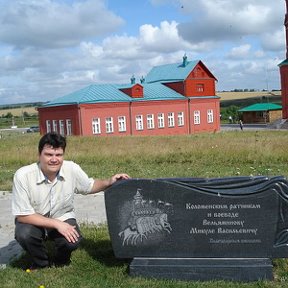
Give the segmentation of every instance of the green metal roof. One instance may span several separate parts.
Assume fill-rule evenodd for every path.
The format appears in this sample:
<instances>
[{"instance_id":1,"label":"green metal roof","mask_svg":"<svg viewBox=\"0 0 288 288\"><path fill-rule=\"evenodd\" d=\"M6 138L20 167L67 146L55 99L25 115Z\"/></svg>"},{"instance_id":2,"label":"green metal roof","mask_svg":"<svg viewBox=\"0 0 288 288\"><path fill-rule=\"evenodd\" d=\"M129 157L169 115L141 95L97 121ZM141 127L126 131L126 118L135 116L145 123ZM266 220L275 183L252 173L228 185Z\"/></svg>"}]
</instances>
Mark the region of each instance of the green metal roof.
<instances>
[{"instance_id":1,"label":"green metal roof","mask_svg":"<svg viewBox=\"0 0 288 288\"><path fill-rule=\"evenodd\" d=\"M76 91L72 93L55 99L42 106L45 107L50 106L69 105L74 104L93 103L116 102L123 102L128 101L130 97L118 89L115 85L111 84L93 84L80 90Z\"/></svg>"},{"instance_id":2,"label":"green metal roof","mask_svg":"<svg viewBox=\"0 0 288 288\"><path fill-rule=\"evenodd\" d=\"M287 59L283 61L279 64L278 65L279 67L283 66L288 65L288 59Z\"/></svg>"},{"instance_id":3,"label":"green metal roof","mask_svg":"<svg viewBox=\"0 0 288 288\"><path fill-rule=\"evenodd\" d=\"M133 98L129 96L119 89L135 86L130 84L94 84L72 93L58 98L47 103L41 107L47 107L65 105L91 103L131 102L143 101L148 100L164 100L185 99L186 97L180 94L160 83L142 83L144 93L143 98Z\"/></svg>"},{"instance_id":4,"label":"green metal roof","mask_svg":"<svg viewBox=\"0 0 288 288\"><path fill-rule=\"evenodd\" d=\"M145 79L145 82L149 83L156 82L160 82L182 81L187 78L187 77L190 73L200 61L201 60L196 60L194 61L187 61L187 64L185 65L177 63L171 64L167 64L154 67L151 70L147 75Z\"/></svg>"},{"instance_id":5,"label":"green metal roof","mask_svg":"<svg viewBox=\"0 0 288 288\"><path fill-rule=\"evenodd\" d=\"M257 103L243 108L237 111L240 112L247 112L262 111L279 110L283 109L282 108L282 106L277 104L271 103Z\"/></svg>"}]
</instances>

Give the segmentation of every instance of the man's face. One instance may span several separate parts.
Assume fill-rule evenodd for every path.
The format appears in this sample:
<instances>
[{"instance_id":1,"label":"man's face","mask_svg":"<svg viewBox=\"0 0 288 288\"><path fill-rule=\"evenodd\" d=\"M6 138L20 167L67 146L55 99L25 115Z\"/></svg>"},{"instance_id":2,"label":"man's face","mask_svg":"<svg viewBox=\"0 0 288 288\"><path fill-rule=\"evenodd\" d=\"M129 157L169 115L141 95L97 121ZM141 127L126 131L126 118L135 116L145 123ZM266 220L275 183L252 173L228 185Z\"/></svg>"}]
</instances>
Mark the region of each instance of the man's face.
<instances>
[{"instance_id":1,"label":"man's face","mask_svg":"<svg viewBox=\"0 0 288 288\"><path fill-rule=\"evenodd\" d=\"M64 152L62 148L53 148L53 147L49 145L45 145L42 151L39 155L39 160L41 169L45 176L46 176L50 179L48 180L53 180L60 169L62 165L64 158Z\"/></svg>"}]
</instances>

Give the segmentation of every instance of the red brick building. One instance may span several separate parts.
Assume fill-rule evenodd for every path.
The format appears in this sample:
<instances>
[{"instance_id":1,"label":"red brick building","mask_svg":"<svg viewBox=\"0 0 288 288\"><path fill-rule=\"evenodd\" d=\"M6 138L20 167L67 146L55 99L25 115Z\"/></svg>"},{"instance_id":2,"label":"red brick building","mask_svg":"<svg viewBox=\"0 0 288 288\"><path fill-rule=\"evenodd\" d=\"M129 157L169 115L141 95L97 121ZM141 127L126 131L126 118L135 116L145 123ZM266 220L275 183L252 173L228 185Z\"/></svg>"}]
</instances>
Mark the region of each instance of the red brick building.
<instances>
[{"instance_id":1,"label":"red brick building","mask_svg":"<svg viewBox=\"0 0 288 288\"><path fill-rule=\"evenodd\" d=\"M286 37L286 60L279 64L280 70L281 83L282 107L282 118L284 119L288 119L288 0L284 0L286 1L286 12L284 24L285 25Z\"/></svg>"},{"instance_id":2,"label":"red brick building","mask_svg":"<svg viewBox=\"0 0 288 288\"><path fill-rule=\"evenodd\" d=\"M92 135L99 136L116 135L164 135L191 134L201 132L212 132L220 130L220 104L219 98L216 94L215 84L217 80L201 60L193 61L187 61L186 54L181 63L163 65L154 67L145 78L140 79L140 83L135 83L135 77L131 78L131 84L93 84L73 93L56 99L38 108L41 134L51 131L57 131L64 135Z\"/></svg>"}]
</instances>

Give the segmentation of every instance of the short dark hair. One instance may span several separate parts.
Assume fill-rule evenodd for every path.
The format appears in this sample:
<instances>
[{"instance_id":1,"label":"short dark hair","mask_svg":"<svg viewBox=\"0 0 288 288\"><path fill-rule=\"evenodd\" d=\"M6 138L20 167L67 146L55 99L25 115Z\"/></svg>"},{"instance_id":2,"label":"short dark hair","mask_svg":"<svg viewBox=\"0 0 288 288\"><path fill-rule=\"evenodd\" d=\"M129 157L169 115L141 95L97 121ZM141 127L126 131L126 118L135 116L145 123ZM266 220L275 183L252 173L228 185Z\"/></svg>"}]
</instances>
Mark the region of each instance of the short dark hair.
<instances>
[{"instance_id":1,"label":"short dark hair","mask_svg":"<svg viewBox=\"0 0 288 288\"><path fill-rule=\"evenodd\" d=\"M39 142L38 149L39 154L41 154L43 149L45 145L49 145L53 147L54 148L62 148L63 150L63 152L65 152L66 144L66 138L58 133L54 132L50 132L41 137L41 138Z\"/></svg>"}]
</instances>

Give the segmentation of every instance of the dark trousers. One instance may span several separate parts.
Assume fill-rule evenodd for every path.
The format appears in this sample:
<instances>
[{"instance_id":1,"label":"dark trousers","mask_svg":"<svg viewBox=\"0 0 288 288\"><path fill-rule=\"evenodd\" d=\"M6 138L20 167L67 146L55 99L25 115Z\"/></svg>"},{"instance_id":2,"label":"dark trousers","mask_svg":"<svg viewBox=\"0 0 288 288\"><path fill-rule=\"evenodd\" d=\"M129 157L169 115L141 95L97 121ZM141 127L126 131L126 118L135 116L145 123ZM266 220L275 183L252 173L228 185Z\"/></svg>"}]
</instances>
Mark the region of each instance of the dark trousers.
<instances>
[{"instance_id":1,"label":"dark trousers","mask_svg":"<svg viewBox=\"0 0 288 288\"><path fill-rule=\"evenodd\" d=\"M79 227L75 219L68 219L64 222L71 224L69 225L75 226L80 236L76 243L72 243L68 242L64 236L59 233L56 229L47 229L29 224L21 223L16 220L15 223L15 238L26 252L32 257L33 267L38 268L48 267L51 263L51 262L58 266L68 265L70 263L70 259L72 251L77 249L82 239L80 232ZM54 259L49 259L47 248L45 244L45 240L52 240L54 243L54 252L53 250Z\"/></svg>"}]
</instances>

